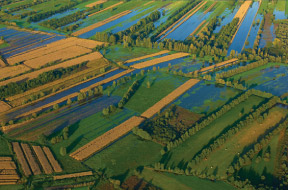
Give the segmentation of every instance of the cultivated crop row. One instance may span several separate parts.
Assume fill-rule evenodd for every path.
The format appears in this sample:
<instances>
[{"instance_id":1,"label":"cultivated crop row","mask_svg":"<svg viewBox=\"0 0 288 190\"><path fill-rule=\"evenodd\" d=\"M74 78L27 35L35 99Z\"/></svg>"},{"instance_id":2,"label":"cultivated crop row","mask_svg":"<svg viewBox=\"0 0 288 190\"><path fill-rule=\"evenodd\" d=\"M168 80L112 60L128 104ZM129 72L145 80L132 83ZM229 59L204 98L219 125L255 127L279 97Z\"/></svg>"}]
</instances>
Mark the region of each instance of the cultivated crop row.
<instances>
[{"instance_id":1,"label":"cultivated crop row","mask_svg":"<svg viewBox=\"0 0 288 190\"><path fill-rule=\"evenodd\" d=\"M198 7L196 6L198 8L191 9L194 11L191 13L184 19L176 26L167 33L162 37L161 38L160 40L164 39L166 37L171 33L174 31L185 22L191 17L199 10L208 2L206 1Z\"/></svg>"},{"instance_id":2,"label":"cultivated crop row","mask_svg":"<svg viewBox=\"0 0 288 190\"><path fill-rule=\"evenodd\" d=\"M77 160L81 161L86 159L95 153L99 151L110 144L130 131L135 127L141 124L145 119L140 117L134 116L132 117L121 124L105 133L82 147L78 149L74 152L70 154L71 157Z\"/></svg>"},{"instance_id":3,"label":"cultivated crop row","mask_svg":"<svg viewBox=\"0 0 288 190\"><path fill-rule=\"evenodd\" d=\"M41 171L39 166L37 162L36 161L35 157L34 157L30 148L28 144L25 144L21 143L22 148L25 155L29 164L34 175L38 175L41 174Z\"/></svg>"},{"instance_id":4,"label":"cultivated crop row","mask_svg":"<svg viewBox=\"0 0 288 190\"><path fill-rule=\"evenodd\" d=\"M187 53L174 53L176 54L169 55L162 57L147 61L136 64L132 66L132 67L136 69L140 69L151 66L161 63L172 60L188 56L190 55Z\"/></svg>"},{"instance_id":5,"label":"cultivated crop row","mask_svg":"<svg viewBox=\"0 0 288 190\"><path fill-rule=\"evenodd\" d=\"M125 63L129 63L138 61L143 59L147 59L148 58L153 57L164 54L171 52L167 50L164 50L156 53L155 53L139 57L132 59L128 59L130 60L125 61Z\"/></svg>"},{"instance_id":6,"label":"cultivated crop row","mask_svg":"<svg viewBox=\"0 0 288 190\"><path fill-rule=\"evenodd\" d=\"M46 175L47 174L51 174L53 171L53 170L44 153L41 147L39 146L32 146L34 151L35 152L42 167Z\"/></svg>"},{"instance_id":7,"label":"cultivated crop row","mask_svg":"<svg viewBox=\"0 0 288 190\"><path fill-rule=\"evenodd\" d=\"M87 16L89 16L90 17L105 11L111 9L112 9L122 4L123 4L122 0L121 2L119 2L104 9L97 12L93 13Z\"/></svg>"},{"instance_id":8,"label":"cultivated crop row","mask_svg":"<svg viewBox=\"0 0 288 190\"><path fill-rule=\"evenodd\" d=\"M234 58L220 63L218 63L214 65L213 65L200 69L200 72L203 73L208 72L208 71L213 69L216 68L223 66L231 65L232 64L237 61L239 60L236 58Z\"/></svg>"},{"instance_id":9,"label":"cultivated crop row","mask_svg":"<svg viewBox=\"0 0 288 190\"><path fill-rule=\"evenodd\" d=\"M47 157L50 162L52 167L55 172L62 172L62 169L58 162L54 157L50 149L46 147L43 148L43 149Z\"/></svg>"},{"instance_id":10,"label":"cultivated crop row","mask_svg":"<svg viewBox=\"0 0 288 190\"><path fill-rule=\"evenodd\" d=\"M31 175L31 171L27 162L24 155L22 150L18 142L12 142L13 150L14 151L19 162L21 166L25 176L29 176Z\"/></svg>"},{"instance_id":11,"label":"cultivated crop row","mask_svg":"<svg viewBox=\"0 0 288 190\"><path fill-rule=\"evenodd\" d=\"M104 20L97 23L91 25L80 30L73 33L71 34L74 36L79 36L94 29L104 25L112 21L122 17L132 12L129 10L125 10L127 11L124 11L120 13L110 17Z\"/></svg>"},{"instance_id":12,"label":"cultivated crop row","mask_svg":"<svg viewBox=\"0 0 288 190\"><path fill-rule=\"evenodd\" d=\"M91 3L85 6L86 7L91 8L97 5L102 4L108 1L106 0L98 0L98 1Z\"/></svg>"},{"instance_id":13,"label":"cultivated crop row","mask_svg":"<svg viewBox=\"0 0 288 190\"><path fill-rule=\"evenodd\" d=\"M195 85L200 81L196 79L190 79L165 97L151 107L143 113L141 115L142 117L149 118L153 117L156 114L162 110L162 109L173 101L178 97L184 93L189 89Z\"/></svg>"},{"instance_id":14,"label":"cultivated crop row","mask_svg":"<svg viewBox=\"0 0 288 190\"><path fill-rule=\"evenodd\" d=\"M93 175L92 171L86 171L88 172L84 172L69 174L54 176L53 179L56 180L71 178L81 177L85 176L89 176Z\"/></svg>"},{"instance_id":15,"label":"cultivated crop row","mask_svg":"<svg viewBox=\"0 0 288 190\"><path fill-rule=\"evenodd\" d=\"M12 107L6 103L2 101L0 101L0 112L4 112L10 109Z\"/></svg>"}]
</instances>

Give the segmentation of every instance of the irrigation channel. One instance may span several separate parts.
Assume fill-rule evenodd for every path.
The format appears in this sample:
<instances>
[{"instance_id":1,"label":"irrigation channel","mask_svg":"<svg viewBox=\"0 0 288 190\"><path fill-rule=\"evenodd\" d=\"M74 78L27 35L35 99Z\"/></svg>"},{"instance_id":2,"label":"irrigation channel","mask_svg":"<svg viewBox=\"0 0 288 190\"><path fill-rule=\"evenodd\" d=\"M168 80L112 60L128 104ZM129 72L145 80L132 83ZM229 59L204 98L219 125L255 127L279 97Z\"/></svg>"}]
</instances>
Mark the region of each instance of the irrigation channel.
<instances>
[{"instance_id":1,"label":"irrigation channel","mask_svg":"<svg viewBox=\"0 0 288 190\"><path fill-rule=\"evenodd\" d=\"M246 40L248 36L254 20L260 6L260 2L254 2L252 5L252 7L250 7L242 23L239 27L239 29L233 41L229 47L227 55L230 55L231 51L233 50L238 53L241 53L242 49L243 50Z\"/></svg>"},{"instance_id":2,"label":"irrigation channel","mask_svg":"<svg viewBox=\"0 0 288 190\"><path fill-rule=\"evenodd\" d=\"M35 109L48 104L55 101L74 93L80 92L80 90L84 89L96 83L111 77L120 73L124 71L123 69L117 69L105 75L80 84L49 97L43 100L19 109L6 114L5 118L9 120L13 118L15 118L20 115L28 112ZM180 58L160 63L156 65L155 66L160 68L167 67L169 63L173 66L174 65L179 63L184 62L185 57L181 58ZM131 73L135 73L134 74L138 73L142 70L152 70L154 66L151 66L141 69L137 69ZM112 85L113 81L112 81L102 85L105 89L108 86ZM132 74L130 73L127 74L114 80L118 80L126 76L128 76ZM129 67L130 66L140 61L129 63ZM75 98L71 98L71 100L76 100L77 97L73 97ZM45 109L50 109L52 106L48 108ZM66 101L62 103L62 104L66 102Z\"/></svg>"}]
</instances>

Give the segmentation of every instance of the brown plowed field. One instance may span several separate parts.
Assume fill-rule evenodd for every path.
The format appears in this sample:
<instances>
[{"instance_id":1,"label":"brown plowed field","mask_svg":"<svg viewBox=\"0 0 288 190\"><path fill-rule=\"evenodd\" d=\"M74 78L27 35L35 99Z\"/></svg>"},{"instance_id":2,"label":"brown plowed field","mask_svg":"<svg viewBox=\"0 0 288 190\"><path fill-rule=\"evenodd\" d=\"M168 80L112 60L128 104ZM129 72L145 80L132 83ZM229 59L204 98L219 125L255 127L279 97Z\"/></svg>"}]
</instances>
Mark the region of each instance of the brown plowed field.
<instances>
[{"instance_id":1,"label":"brown plowed field","mask_svg":"<svg viewBox=\"0 0 288 190\"><path fill-rule=\"evenodd\" d=\"M49 174L53 173L53 170L44 153L41 147L39 146L32 146L34 151L35 152L42 167L45 173L45 174Z\"/></svg>"},{"instance_id":2,"label":"brown plowed field","mask_svg":"<svg viewBox=\"0 0 288 190\"><path fill-rule=\"evenodd\" d=\"M80 177L93 175L92 171L87 171L89 172L84 172L69 174L54 176L53 179L56 180L71 178Z\"/></svg>"}]
</instances>

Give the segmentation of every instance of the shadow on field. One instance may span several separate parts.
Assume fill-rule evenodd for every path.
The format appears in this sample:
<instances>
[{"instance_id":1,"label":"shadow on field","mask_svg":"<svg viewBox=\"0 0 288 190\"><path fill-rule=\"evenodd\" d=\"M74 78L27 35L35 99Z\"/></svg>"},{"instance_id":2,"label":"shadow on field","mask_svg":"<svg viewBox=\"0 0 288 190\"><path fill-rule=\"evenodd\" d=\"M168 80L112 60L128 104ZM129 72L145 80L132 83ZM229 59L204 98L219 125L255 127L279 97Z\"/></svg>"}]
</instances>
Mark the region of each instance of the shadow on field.
<instances>
[{"instance_id":1,"label":"shadow on field","mask_svg":"<svg viewBox=\"0 0 288 190\"><path fill-rule=\"evenodd\" d=\"M83 136L82 134L81 136L77 137L67 148L67 153L71 153L71 152L76 145L82 140Z\"/></svg>"}]
</instances>

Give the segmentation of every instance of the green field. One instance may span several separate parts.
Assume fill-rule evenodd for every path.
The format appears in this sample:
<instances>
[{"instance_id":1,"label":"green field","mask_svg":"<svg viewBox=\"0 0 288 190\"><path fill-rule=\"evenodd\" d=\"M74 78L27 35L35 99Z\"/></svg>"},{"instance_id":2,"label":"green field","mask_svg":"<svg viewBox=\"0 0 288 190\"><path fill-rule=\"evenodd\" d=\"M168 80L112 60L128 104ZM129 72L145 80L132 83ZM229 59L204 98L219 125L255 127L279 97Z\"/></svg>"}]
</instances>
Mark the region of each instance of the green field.
<instances>
[{"instance_id":1,"label":"green field","mask_svg":"<svg viewBox=\"0 0 288 190\"><path fill-rule=\"evenodd\" d=\"M210 154L207 160L203 161L198 165L196 170L203 171L208 168L207 173L221 176L225 175L227 169L230 165L237 154L243 152L244 148L255 142L260 135L266 134L268 130L276 124L280 122L282 118L284 118L287 113L287 110L279 107L274 107L269 111L268 118L264 120L263 124L261 124L256 121L244 128L240 131L233 137L215 151ZM217 170L217 172L214 171Z\"/></svg>"},{"instance_id":2,"label":"green field","mask_svg":"<svg viewBox=\"0 0 288 190\"><path fill-rule=\"evenodd\" d=\"M153 142L143 140L133 134L128 134L114 143L110 146L98 153L97 153L86 161L84 163L91 168L104 171L109 176L113 177L113 179L117 179L123 181L125 178L134 173L134 170L140 166L152 165L159 160L161 156L160 153L162 146Z\"/></svg>"},{"instance_id":3,"label":"green field","mask_svg":"<svg viewBox=\"0 0 288 190\"><path fill-rule=\"evenodd\" d=\"M4 137L0 136L0 148L1 146L0 151L0 156L7 156L12 155L12 153L8 144L8 142Z\"/></svg>"},{"instance_id":4,"label":"green field","mask_svg":"<svg viewBox=\"0 0 288 190\"><path fill-rule=\"evenodd\" d=\"M145 111L150 107L159 101L182 84L188 79L185 78L176 76L172 76L168 74L156 71L148 71L150 72L146 73L144 77L140 75L136 78L141 79L143 80L140 80L141 85L135 93L126 104L125 107L134 111L138 113L141 113ZM112 91L112 95L123 96L123 94L128 91L126 90L129 88L133 81L129 81L127 84L121 85L114 90L107 90ZM147 84L148 80L150 82L151 86L150 88L147 88Z\"/></svg>"},{"instance_id":5,"label":"green field","mask_svg":"<svg viewBox=\"0 0 288 190\"><path fill-rule=\"evenodd\" d=\"M198 178L193 176L177 175L166 173L156 172L152 170L148 169L144 169L140 175L138 176L142 177L147 181L149 181L154 185L161 188L161 189L170 190L180 189L183 190L192 190L196 189L211 190L232 190L237 189L232 186L224 182L218 181L213 182L209 180L203 179Z\"/></svg>"},{"instance_id":6,"label":"green field","mask_svg":"<svg viewBox=\"0 0 288 190\"><path fill-rule=\"evenodd\" d=\"M219 118L215 120L209 125L192 136L176 148L167 153L162 159L168 166L181 168L186 166L187 162L191 161L194 156L206 145L223 132L227 127L231 127L237 120L242 118L242 116L250 112L253 107L256 106L263 101L263 99L255 96L250 96L247 100L241 103L236 106ZM241 113L243 114L238 114Z\"/></svg>"}]
</instances>

